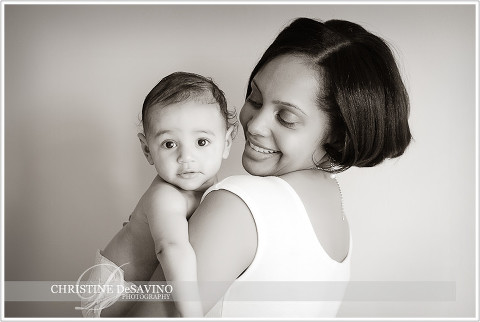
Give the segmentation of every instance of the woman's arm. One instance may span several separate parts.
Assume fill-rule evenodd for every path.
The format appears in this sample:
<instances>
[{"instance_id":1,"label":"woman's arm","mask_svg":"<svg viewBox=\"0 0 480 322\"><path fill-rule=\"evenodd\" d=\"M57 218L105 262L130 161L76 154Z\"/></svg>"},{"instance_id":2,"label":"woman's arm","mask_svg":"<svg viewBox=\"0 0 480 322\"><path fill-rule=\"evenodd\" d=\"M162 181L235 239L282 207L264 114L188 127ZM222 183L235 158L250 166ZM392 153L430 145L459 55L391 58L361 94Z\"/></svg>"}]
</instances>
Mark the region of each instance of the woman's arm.
<instances>
[{"instance_id":1,"label":"woman's arm","mask_svg":"<svg viewBox=\"0 0 480 322\"><path fill-rule=\"evenodd\" d=\"M223 295L231 284L250 264L255 256L257 244L257 235L255 223L247 206L239 197L225 190L211 191L205 198L189 220L189 237L196 254L198 279L204 312L208 312ZM130 316L150 316L154 317L167 316L179 316L172 310L173 302L138 302L130 312ZM159 267L152 278L157 280L164 274Z\"/></svg>"}]
</instances>

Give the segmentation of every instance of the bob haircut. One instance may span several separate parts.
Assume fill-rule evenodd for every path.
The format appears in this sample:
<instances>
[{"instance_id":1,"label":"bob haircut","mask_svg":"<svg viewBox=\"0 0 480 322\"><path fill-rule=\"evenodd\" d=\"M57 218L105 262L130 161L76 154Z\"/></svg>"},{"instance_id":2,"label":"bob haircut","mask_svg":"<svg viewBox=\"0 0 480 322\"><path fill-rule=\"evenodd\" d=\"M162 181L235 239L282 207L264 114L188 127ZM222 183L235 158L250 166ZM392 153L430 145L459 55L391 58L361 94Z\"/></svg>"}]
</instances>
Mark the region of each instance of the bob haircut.
<instances>
[{"instance_id":1,"label":"bob haircut","mask_svg":"<svg viewBox=\"0 0 480 322\"><path fill-rule=\"evenodd\" d=\"M329 20L324 23L308 18L297 18L279 34L263 55L251 73L247 89L246 97L250 95L252 79L267 64L276 57L283 55L294 55L304 58L316 67L320 79L317 100L318 107L325 112L329 121L329 127L321 143L329 159L326 163L316 164L318 168L331 172L341 172L353 166L360 167L373 167L388 158L394 158L402 155L412 139L408 123L409 109L409 99L393 55L386 43L380 38L370 33L357 24L341 20Z\"/></svg>"},{"instance_id":2,"label":"bob haircut","mask_svg":"<svg viewBox=\"0 0 480 322\"><path fill-rule=\"evenodd\" d=\"M152 106L157 105L165 106L181 102L185 102L191 100L212 104L218 104L221 113L225 120L226 128L232 125L236 128L237 124L235 111L229 111L227 107L227 102L224 94L213 81L213 80L197 74L184 72L175 72L165 77L149 92L144 101L142 109L142 123L145 134L148 130L148 111Z\"/></svg>"}]
</instances>

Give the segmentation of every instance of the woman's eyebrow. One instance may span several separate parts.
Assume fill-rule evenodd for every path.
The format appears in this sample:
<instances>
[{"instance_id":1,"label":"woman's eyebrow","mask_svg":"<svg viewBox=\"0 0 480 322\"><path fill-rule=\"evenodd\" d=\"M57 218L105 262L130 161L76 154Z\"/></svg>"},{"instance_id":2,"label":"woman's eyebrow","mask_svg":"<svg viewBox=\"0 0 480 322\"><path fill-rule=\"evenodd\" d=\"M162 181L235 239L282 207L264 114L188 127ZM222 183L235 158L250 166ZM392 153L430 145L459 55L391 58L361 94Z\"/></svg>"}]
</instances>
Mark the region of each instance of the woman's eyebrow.
<instances>
[{"instance_id":1,"label":"woman's eyebrow","mask_svg":"<svg viewBox=\"0 0 480 322\"><path fill-rule=\"evenodd\" d=\"M305 115L307 116L307 115L302 109L295 105L294 104L283 101L278 100L274 100L273 103L277 105L281 105L293 108L299 111Z\"/></svg>"},{"instance_id":2,"label":"woman's eyebrow","mask_svg":"<svg viewBox=\"0 0 480 322\"><path fill-rule=\"evenodd\" d=\"M279 100L274 100L273 103L277 105L282 105L284 106L293 108L299 111L303 114L307 116L307 115L302 109L295 105L294 104ZM255 80L252 80L252 87L255 87L257 91L261 92L259 88L257 82L256 84Z\"/></svg>"}]
</instances>

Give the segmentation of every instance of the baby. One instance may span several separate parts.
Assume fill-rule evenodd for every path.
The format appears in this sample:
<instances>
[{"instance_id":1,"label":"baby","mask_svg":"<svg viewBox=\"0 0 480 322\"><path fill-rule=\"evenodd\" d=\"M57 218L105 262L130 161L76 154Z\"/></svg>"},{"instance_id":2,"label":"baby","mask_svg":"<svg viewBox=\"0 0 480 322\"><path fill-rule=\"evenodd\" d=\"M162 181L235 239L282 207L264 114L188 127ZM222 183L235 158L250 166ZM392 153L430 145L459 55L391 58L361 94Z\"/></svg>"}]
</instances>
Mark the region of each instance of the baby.
<instances>
[{"instance_id":1,"label":"baby","mask_svg":"<svg viewBox=\"0 0 480 322\"><path fill-rule=\"evenodd\" d=\"M116 279L126 287L133 284L125 281L149 281L159 261L167 281L194 281L196 286L197 274L195 253L189 242L187 221L199 204L203 194L215 181L223 159L228 157L236 125L234 113L229 112L223 92L209 79L196 74L177 72L162 79L150 92L145 99L142 111L142 121L144 133L138 133L142 150L148 162L155 167L157 174L153 181L138 203L126 224L114 237L102 252L97 251L96 270L91 270L90 281L110 282L113 274L122 274ZM204 316L200 301L178 301L179 298L187 298L186 293L198 297L198 287L182 287L180 282L173 292L176 307L182 317ZM117 300L118 296L112 301L110 299L82 301L83 316L99 317L102 310ZM133 303L124 305L120 310L109 307L110 314L125 314Z\"/></svg>"}]
</instances>

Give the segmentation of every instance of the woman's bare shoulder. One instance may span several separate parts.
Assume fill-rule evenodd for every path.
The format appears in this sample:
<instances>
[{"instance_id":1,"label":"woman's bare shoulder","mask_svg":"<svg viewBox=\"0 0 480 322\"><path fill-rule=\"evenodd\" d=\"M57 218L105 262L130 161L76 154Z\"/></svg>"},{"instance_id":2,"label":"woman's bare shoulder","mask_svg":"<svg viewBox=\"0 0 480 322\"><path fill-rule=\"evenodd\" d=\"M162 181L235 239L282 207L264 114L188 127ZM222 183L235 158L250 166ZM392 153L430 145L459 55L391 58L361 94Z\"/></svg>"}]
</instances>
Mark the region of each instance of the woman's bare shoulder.
<instances>
[{"instance_id":1,"label":"woman's bare shoulder","mask_svg":"<svg viewBox=\"0 0 480 322\"><path fill-rule=\"evenodd\" d=\"M237 232L242 231L242 233L255 232L255 224L249 208L242 199L235 194L226 190L221 189L212 191L206 195L197 209L189 220L190 232L194 234L198 234L207 231L211 231L215 233L218 238L233 236L226 232L231 231L236 234Z\"/></svg>"},{"instance_id":2,"label":"woman's bare shoulder","mask_svg":"<svg viewBox=\"0 0 480 322\"><path fill-rule=\"evenodd\" d=\"M217 190L207 194L189 221L189 234L190 242L195 251L197 258L197 270L199 282L206 281L216 281L233 282L250 264L255 256L257 245L257 236L255 223L247 206L238 196L225 190ZM224 283L213 290L209 290L210 294L203 307L208 311L225 292L230 283Z\"/></svg>"},{"instance_id":3,"label":"woman's bare shoulder","mask_svg":"<svg viewBox=\"0 0 480 322\"><path fill-rule=\"evenodd\" d=\"M247 186L247 187L260 182L266 178L264 177L249 175L232 175L234 176L229 176L225 178L215 185L214 187L219 187L221 190L222 186L228 186L232 185L239 186Z\"/></svg>"}]
</instances>

